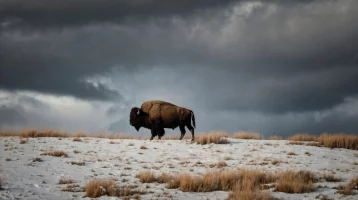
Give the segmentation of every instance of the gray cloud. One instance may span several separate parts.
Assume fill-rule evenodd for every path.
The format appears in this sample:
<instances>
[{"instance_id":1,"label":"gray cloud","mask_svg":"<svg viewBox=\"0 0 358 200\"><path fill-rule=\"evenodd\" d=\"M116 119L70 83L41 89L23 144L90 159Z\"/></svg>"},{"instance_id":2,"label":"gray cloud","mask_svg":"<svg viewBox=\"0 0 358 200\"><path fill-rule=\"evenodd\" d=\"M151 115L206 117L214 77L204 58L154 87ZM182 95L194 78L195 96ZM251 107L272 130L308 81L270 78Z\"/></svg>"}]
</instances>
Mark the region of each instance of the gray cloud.
<instances>
[{"instance_id":1,"label":"gray cloud","mask_svg":"<svg viewBox=\"0 0 358 200\"><path fill-rule=\"evenodd\" d=\"M186 0L176 1L156 0L152 1L146 0L126 0L122 1L110 0L76 0L74 1L66 0L59 2L52 0L48 1L42 0L35 0L31 2L20 0L1 0L2 10L0 17L0 22L7 23L8 27L13 26L34 27L45 28L76 26L99 22L122 22L128 18L138 18L142 19L170 16L184 16L199 11L224 7L235 1L233 0L211 1L203 0L192 1Z\"/></svg>"},{"instance_id":2,"label":"gray cloud","mask_svg":"<svg viewBox=\"0 0 358 200\"><path fill-rule=\"evenodd\" d=\"M7 126L23 126L27 125L27 121L25 117L23 115L23 110L21 110L11 107L4 105L0 105L0 128Z\"/></svg>"},{"instance_id":3,"label":"gray cloud","mask_svg":"<svg viewBox=\"0 0 358 200\"><path fill-rule=\"evenodd\" d=\"M83 1L77 1L54 3L48 0L40 5L41 0L31 3L19 1L1 1L0 21L1 25L0 42L0 88L10 91L19 89L37 91L50 94L68 95L87 100L104 100L114 102L114 106L103 112L110 118L112 130L124 129L126 124L130 107L150 98L166 99L185 106L197 111L199 125L204 129L217 127L232 130L242 127L272 130L284 120L287 127L281 131L297 130L301 127L307 127L307 130L320 130L327 123L334 124L335 117L314 123L310 120L301 120L296 123L294 117L287 121L282 117L292 114L300 114L311 120L313 113L326 111L344 103L346 98L357 95L358 91L358 26L356 22L358 15L358 2L353 0L337 1L254 1L215 1L203 4L204 1L180 1L173 6L163 1L123 1L119 2L88 0L84 6ZM335 127L347 123L352 131L355 127L351 123L355 117L349 116L344 120L338 120ZM102 76L110 78L113 83L87 80L94 76ZM219 121L209 117L209 113L223 113ZM240 120L246 123L235 123Z\"/></svg>"}]
</instances>

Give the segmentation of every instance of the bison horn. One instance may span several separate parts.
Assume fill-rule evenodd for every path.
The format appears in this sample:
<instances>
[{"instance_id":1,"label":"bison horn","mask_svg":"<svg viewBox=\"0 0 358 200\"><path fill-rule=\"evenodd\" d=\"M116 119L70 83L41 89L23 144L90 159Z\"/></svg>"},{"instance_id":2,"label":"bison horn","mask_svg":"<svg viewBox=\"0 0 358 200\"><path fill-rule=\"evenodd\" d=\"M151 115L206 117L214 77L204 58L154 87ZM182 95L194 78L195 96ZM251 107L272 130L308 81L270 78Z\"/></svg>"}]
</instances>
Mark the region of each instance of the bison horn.
<instances>
[{"instance_id":1,"label":"bison horn","mask_svg":"<svg viewBox=\"0 0 358 200\"><path fill-rule=\"evenodd\" d=\"M138 116L140 114L140 110L138 108L137 113Z\"/></svg>"}]
</instances>

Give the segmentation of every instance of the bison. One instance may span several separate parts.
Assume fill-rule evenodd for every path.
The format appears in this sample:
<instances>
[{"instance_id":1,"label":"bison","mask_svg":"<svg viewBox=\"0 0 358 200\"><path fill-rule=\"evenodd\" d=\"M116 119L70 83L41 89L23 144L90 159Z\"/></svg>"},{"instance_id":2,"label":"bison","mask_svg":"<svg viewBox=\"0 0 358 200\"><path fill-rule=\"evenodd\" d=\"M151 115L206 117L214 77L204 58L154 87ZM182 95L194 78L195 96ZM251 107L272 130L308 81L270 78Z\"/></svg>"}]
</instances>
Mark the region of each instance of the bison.
<instances>
[{"instance_id":1,"label":"bison","mask_svg":"<svg viewBox=\"0 0 358 200\"><path fill-rule=\"evenodd\" d=\"M169 128L173 129L173 130L179 126L181 133L180 139L181 141L185 134L185 126L191 131L192 137L192 141L194 141L195 116L193 111L189 109L175 105L171 103L159 100L151 100L149 101L145 101L141 106L141 108L135 107L131 108L129 119L131 127L132 125L138 132L141 127L143 127L151 130L151 136L150 140L153 140L154 137L158 135L159 141L163 135L164 136L165 132L164 128ZM193 126L190 124L192 119Z\"/></svg>"}]
</instances>

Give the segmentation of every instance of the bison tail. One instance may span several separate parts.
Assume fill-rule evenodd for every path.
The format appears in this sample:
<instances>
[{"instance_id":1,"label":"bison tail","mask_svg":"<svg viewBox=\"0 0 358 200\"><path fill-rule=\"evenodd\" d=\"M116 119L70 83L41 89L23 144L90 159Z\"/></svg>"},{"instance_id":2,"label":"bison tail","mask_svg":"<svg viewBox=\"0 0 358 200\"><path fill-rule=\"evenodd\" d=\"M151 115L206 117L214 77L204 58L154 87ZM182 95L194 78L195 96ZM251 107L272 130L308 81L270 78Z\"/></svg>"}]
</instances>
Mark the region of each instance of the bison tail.
<instances>
[{"instance_id":1,"label":"bison tail","mask_svg":"<svg viewBox=\"0 0 358 200\"><path fill-rule=\"evenodd\" d=\"M195 120L195 116L193 111L191 111L192 119L194 128L196 128Z\"/></svg>"}]
</instances>

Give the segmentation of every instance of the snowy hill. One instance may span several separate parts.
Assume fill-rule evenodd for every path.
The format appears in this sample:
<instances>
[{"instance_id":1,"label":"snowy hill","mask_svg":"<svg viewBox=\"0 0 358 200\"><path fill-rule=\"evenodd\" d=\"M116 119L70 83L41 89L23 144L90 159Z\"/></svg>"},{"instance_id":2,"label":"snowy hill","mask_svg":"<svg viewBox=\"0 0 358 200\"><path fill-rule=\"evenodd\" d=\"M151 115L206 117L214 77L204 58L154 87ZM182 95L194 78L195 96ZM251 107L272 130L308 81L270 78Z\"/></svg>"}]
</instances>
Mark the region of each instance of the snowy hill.
<instances>
[{"instance_id":1,"label":"snowy hill","mask_svg":"<svg viewBox=\"0 0 358 200\"><path fill-rule=\"evenodd\" d=\"M158 140L116 139L84 137L76 139L69 137L62 138L50 137L22 139L18 137L0 137L1 158L0 167L0 175L3 181L0 193L0 199L93 199L85 195L84 188L89 181L95 178L113 180L118 187L126 186L128 191L132 190L132 198L141 199L227 199L231 191L189 192L183 192L180 188L168 189L165 184L156 181L144 183L136 176L141 172L151 171L156 177L165 172L175 175L186 173L193 175L202 175L208 172L244 169L256 169L275 174L281 173L285 170L291 169L295 171L307 170L319 177L314 184L314 191L302 193L291 193L275 191L275 186L265 188L269 195L279 199L321 199L325 197L329 199L358 199L358 190L352 190L351 196L337 193L339 185L345 186L353 178L358 176L358 151L338 148L332 149L324 147L291 144L286 140L249 140L228 138L228 144L209 144L203 145L190 142L190 139L182 140ZM97 199L115 199L120 197L111 197L104 195ZM66 154L61 157L61 151ZM59 157L55 157L58 150ZM59 184L60 179L64 184ZM126 196L123 192L121 196Z\"/></svg>"}]
</instances>

